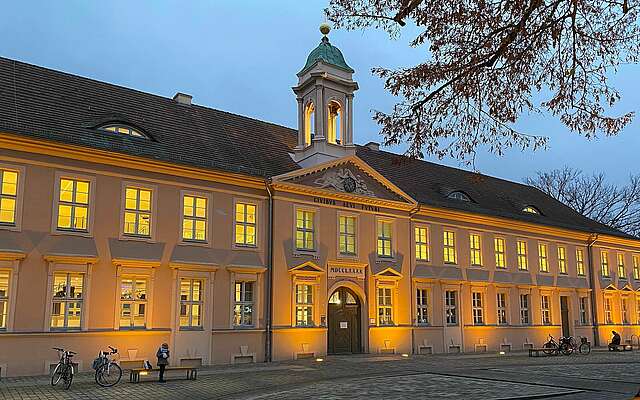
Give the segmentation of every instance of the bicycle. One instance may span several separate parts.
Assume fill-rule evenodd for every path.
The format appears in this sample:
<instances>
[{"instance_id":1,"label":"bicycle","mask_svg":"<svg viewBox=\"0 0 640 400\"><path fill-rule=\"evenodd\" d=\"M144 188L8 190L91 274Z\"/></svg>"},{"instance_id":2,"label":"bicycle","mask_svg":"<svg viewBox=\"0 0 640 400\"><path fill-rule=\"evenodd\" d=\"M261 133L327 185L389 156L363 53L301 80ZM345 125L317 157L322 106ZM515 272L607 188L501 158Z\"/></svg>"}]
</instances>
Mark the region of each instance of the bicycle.
<instances>
[{"instance_id":1,"label":"bicycle","mask_svg":"<svg viewBox=\"0 0 640 400\"><path fill-rule=\"evenodd\" d=\"M581 337L581 342L578 348L580 354L582 354L586 355L590 354L591 348L591 346L587 339L587 337Z\"/></svg>"},{"instance_id":2,"label":"bicycle","mask_svg":"<svg viewBox=\"0 0 640 400\"><path fill-rule=\"evenodd\" d=\"M575 340L572 336L568 336L570 337L561 337L559 341L559 351L561 351L563 355L568 355L566 356L573 354L573 352L578 350L578 347Z\"/></svg>"},{"instance_id":3,"label":"bicycle","mask_svg":"<svg viewBox=\"0 0 640 400\"><path fill-rule=\"evenodd\" d=\"M115 385L120 382L122 375L122 368L113 360L118 353L118 349L108 346L111 351L109 352L100 351L98 356L93 363L93 368L96 370L95 375L95 380L97 384L103 387L110 387Z\"/></svg>"},{"instance_id":4,"label":"bicycle","mask_svg":"<svg viewBox=\"0 0 640 400\"><path fill-rule=\"evenodd\" d=\"M68 390L70 387L73 380L74 370L71 359L76 353L72 351L67 351L61 348L52 348L58 352L60 359L58 363L55 368L51 377L51 386L56 386L62 379L63 383L63 387Z\"/></svg>"},{"instance_id":5,"label":"bicycle","mask_svg":"<svg viewBox=\"0 0 640 400\"><path fill-rule=\"evenodd\" d=\"M549 340L543 344L543 353L547 355L558 354L559 350L559 348L558 343L554 340L553 336L549 334L548 336Z\"/></svg>"}]
</instances>

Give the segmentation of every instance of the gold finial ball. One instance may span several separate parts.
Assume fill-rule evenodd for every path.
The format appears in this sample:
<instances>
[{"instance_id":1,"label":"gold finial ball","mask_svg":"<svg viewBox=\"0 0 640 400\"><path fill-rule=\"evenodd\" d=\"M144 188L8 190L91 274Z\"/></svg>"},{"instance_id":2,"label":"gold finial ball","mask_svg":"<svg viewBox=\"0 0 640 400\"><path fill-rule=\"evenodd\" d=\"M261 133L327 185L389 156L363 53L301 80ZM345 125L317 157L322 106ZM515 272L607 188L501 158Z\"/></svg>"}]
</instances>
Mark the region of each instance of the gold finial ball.
<instances>
[{"instance_id":1,"label":"gold finial ball","mask_svg":"<svg viewBox=\"0 0 640 400\"><path fill-rule=\"evenodd\" d=\"M321 24L319 28L321 33L324 35L328 35L331 29L330 25L327 23L325 22Z\"/></svg>"}]
</instances>

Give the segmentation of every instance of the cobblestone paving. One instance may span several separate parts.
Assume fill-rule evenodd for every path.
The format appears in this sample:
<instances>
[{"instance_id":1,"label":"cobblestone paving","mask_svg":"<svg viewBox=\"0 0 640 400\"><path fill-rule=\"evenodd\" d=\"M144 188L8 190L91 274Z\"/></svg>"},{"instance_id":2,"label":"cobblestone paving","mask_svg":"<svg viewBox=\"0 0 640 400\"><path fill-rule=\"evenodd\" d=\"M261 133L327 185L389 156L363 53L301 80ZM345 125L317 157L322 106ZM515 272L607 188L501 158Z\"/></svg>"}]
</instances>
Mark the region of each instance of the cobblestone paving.
<instances>
[{"instance_id":1,"label":"cobblestone paving","mask_svg":"<svg viewBox=\"0 0 640 400\"><path fill-rule=\"evenodd\" d=\"M135 384L129 383L127 372L120 384L112 388L100 388L94 383L92 374L86 373L77 374L70 391L50 387L49 377L5 378L0 381L0 400L6 400L139 398L152 399L323 399L355 399L454 398L490 400L532 398L585 399L630 399L640 388L640 352L620 353L594 352L588 356L529 358L522 353L499 357L494 354L444 356L388 357L369 355L342 357L328 357L326 362L302 361L211 368L200 371L197 381L185 381L182 373L169 375L169 383L161 384L150 380Z\"/></svg>"}]
</instances>

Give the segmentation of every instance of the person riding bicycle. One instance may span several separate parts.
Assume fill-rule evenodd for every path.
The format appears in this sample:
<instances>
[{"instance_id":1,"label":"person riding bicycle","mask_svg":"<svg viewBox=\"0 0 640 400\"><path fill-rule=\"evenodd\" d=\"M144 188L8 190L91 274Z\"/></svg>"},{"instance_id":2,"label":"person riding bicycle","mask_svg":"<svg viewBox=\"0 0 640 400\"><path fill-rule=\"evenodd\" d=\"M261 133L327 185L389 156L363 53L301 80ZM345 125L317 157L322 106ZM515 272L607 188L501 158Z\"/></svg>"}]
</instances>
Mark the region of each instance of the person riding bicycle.
<instances>
[{"instance_id":1,"label":"person riding bicycle","mask_svg":"<svg viewBox=\"0 0 640 400\"><path fill-rule=\"evenodd\" d=\"M158 359L157 364L160 370L159 375L159 382L163 383L167 381L164 380L164 374L166 366L169 362L168 361L170 352L167 343L163 343L156 353Z\"/></svg>"},{"instance_id":2,"label":"person riding bicycle","mask_svg":"<svg viewBox=\"0 0 640 400\"><path fill-rule=\"evenodd\" d=\"M618 346L620 346L621 342L621 338L619 334L615 331L612 331L612 335L613 335L611 343L608 346L609 351L613 351L618 350Z\"/></svg>"}]
</instances>

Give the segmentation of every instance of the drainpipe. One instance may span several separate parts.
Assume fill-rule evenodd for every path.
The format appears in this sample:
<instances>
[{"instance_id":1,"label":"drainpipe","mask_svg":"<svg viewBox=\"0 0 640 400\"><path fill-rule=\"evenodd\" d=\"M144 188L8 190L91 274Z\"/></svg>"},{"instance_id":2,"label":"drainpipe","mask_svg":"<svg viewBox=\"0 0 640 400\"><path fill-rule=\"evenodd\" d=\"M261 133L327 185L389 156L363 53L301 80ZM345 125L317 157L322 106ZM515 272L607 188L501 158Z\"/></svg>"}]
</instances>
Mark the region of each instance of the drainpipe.
<instances>
[{"instance_id":1,"label":"drainpipe","mask_svg":"<svg viewBox=\"0 0 640 400\"><path fill-rule=\"evenodd\" d=\"M273 304L273 238L274 234L273 219L273 193L270 184L270 180L265 180L265 185L268 195L268 200L267 239L266 251L267 265L267 277L266 282L267 302L265 310L266 329L265 348L265 362L272 362L272 326Z\"/></svg>"},{"instance_id":2,"label":"drainpipe","mask_svg":"<svg viewBox=\"0 0 640 400\"><path fill-rule=\"evenodd\" d=\"M410 297L413 301L414 286L413 279L413 268L415 264L416 257L415 252L415 247L416 246L412 245L413 231L412 219L414 215L418 213L420 210L421 205L418 203L409 213L409 237L410 249L409 253L411 258L410 259L410 275L409 273L411 290ZM411 353L415 355L415 335L416 307L414 303L410 307L410 313L412 329L411 330L411 341L412 349Z\"/></svg>"},{"instance_id":3,"label":"drainpipe","mask_svg":"<svg viewBox=\"0 0 640 400\"><path fill-rule=\"evenodd\" d=\"M593 332L594 346L599 346L598 317L597 313L596 300L597 300L595 282L596 284L596 275L594 271L593 264L593 244L597 241L598 237L598 233L592 233L589 237L587 243L587 257L589 273L589 277L591 290L591 304L592 326Z\"/></svg>"}]
</instances>

